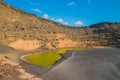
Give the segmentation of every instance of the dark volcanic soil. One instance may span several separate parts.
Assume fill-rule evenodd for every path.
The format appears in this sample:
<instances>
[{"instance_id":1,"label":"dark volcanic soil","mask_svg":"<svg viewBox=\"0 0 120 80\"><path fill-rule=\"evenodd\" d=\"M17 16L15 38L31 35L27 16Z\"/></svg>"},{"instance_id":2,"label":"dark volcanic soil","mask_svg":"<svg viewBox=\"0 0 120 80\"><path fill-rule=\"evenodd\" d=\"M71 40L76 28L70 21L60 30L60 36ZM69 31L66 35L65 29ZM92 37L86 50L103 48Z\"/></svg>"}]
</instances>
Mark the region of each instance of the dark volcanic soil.
<instances>
[{"instance_id":1,"label":"dark volcanic soil","mask_svg":"<svg viewBox=\"0 0 120 80\"><path fill-rule=\"evenodd\" d=\"M44 79L45 80L120 80L120 49L97 49L95 50L91 50L79 51L74 54L71 54L73 55L61 63L56 66L48 72L42 76Z\"/></svg>"}]
</instances>

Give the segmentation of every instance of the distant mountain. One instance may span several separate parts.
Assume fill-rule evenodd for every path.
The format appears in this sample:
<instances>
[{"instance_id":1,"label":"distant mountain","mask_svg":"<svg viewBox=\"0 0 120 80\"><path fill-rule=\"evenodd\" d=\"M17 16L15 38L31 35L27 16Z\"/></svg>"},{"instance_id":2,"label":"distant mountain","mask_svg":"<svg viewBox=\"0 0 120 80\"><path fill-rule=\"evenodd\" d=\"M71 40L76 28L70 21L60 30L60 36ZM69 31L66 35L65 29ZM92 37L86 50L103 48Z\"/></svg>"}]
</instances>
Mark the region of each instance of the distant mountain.
<instances>
[{"instance_id":1,"label":"distant mountain","mask_svg":"<svg viewBox=\"0 0 120 80\"><path fill-rule=\"evenodd\" d=\"M95 28L106 27L106 28L109 27L107 28L117 27L115 26L119 27L120 25L120 23L114 22L103 22L101 23L95 24L90 26L91 28Z\"/></svg>"},{"instance_id":2,"label":"distant mountain","mask_svg":"<svg viewBox=\"0 0 120 80\"><path fill-rule=\"evenodd\" d=\"M51 49L67 47L120 47L120 23L110 22L99 23L88 27L80 28L67 26L48 20L41 18L18 9L6 3L2 2L0 2L0 39L0 43L6 44L14 48L18 49L22 49L27 50L28 47L30 51L38 48L43 49L41 48L47 49Z\"/></svg>"}]
</instances>

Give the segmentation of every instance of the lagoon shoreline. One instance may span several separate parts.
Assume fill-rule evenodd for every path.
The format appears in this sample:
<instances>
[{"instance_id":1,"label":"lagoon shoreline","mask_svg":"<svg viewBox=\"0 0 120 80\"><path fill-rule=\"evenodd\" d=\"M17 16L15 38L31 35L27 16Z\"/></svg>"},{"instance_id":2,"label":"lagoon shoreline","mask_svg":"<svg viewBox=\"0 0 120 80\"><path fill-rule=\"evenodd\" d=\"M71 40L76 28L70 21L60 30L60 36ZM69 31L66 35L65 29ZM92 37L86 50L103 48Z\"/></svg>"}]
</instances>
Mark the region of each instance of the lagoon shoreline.
<instances>
[{"instance_id":1,"label":"lagoon shoreline","mask_svg":"<svg viewBox=\"0 0 120 80\"><path fill-rule=\"evenodd\" d=\"M56 62L54 65L51 66L48 66L48 67L44 67L37 65L31 62L27 61L26 59L23 58L28 55L34 54L34 53L31 53L31 54L27 54L20 57L20 65L23 67L23 69L25 69L26 70L26 72L30 73L30 74L36 75L37 77L41 77L44 74L51 70L52 68L54 68L56 65L60 64L62 62L73 55L71 53L73 53L74 51L67 51L66 53L61 55L62 56L62 59ZM37 53L37 54L40 54L40 53ZM36 54L36 53L35 53Z\"/></svg>"}]
</instances>

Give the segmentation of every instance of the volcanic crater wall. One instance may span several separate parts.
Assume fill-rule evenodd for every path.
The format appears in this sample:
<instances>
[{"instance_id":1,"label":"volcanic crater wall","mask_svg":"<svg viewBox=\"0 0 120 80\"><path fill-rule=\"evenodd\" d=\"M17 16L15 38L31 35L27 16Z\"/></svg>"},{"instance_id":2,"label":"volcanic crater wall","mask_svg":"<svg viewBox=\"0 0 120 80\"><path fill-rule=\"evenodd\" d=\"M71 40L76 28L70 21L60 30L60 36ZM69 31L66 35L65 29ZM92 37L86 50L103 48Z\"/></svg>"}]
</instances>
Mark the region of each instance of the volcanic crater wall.
<instances>
[{"instance_id":1,"label":"volcanic crater wall","mask_svg":"<svg viewBox=\"0 0 120 80\"><path fill-rule=\"evenodd\" d=\"M0 43L6 44L9 45L16 42L20 40L26 40L33 41L35 40L39 43L31 45L39 45L39 48L44 48L51 49L67 47L120 47L118 44L120 44L120 23L111 22L106 22L93 25L86 27L79 28L62 25L58 23L54 22L50 20L45 20L47 19L40 18L32 14L27 13L16 8L15 8L12 6L3 2L0 2L0 39ZM37 46L36 50L38 48Z\"/></svg>"}]
</instances>

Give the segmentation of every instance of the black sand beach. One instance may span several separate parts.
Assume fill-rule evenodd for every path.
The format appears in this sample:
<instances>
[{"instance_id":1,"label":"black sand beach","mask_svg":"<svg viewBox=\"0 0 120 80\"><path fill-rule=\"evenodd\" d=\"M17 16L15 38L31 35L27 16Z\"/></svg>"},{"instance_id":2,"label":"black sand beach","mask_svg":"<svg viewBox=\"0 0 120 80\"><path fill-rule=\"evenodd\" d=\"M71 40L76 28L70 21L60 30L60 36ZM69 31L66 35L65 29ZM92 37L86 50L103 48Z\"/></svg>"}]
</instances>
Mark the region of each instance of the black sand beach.
<instances>
[{"instance_id":1,"label":"black sand beach","mask_svg":"<svg viewBox=\"0 0 120 80\"><path fill-rule=\"evenodd\" d=\"M72 56L67 59L54 67L49 71L42 76L43 79L46 80L120 80L120 49L94 49L96 50L91 50L77 51L73 54L72 55Z\"/></svg>"}]
</instances>

